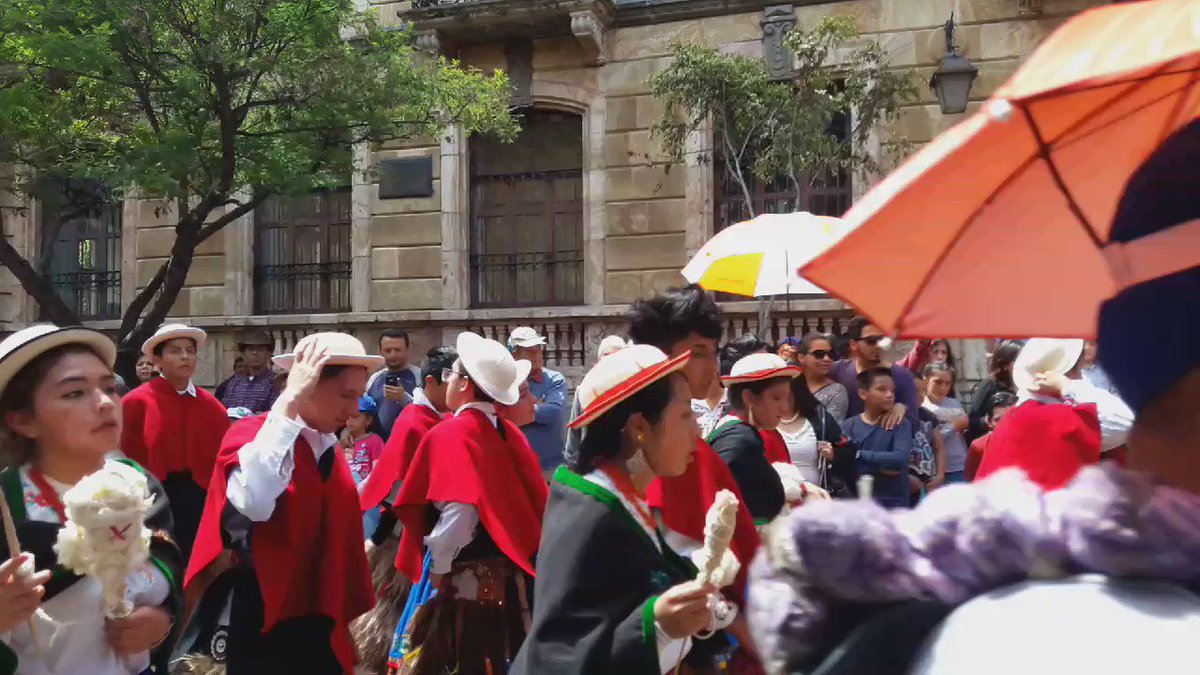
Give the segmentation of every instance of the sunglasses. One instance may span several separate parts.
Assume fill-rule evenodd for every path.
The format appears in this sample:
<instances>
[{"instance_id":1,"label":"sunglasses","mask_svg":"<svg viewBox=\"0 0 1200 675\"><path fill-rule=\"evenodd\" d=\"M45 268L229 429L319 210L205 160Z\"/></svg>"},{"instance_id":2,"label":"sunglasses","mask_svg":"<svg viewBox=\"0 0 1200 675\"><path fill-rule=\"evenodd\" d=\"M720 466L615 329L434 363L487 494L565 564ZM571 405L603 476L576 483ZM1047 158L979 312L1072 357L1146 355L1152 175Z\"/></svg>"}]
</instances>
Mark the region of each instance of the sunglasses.
<instances>
[{"instance_id":1,"label":"sunglasses","mask_svg":"<svg viewBox=\"0 0 1200 675\"><path fill-rule=\"evenodd\" d=\"M878 345L886 337L881 335L874 335L860 338L859 341L864 342L873 347Z\"/></svg>"},{"instance_id":2,"label":"sunglasses","mask_svg":"<svg viewBox=\"0 0 1200 675\"><path fill-rule=\"evenodd\" d=\"M834 358L834 352L831 350L822 350L819 349L815 350L808 351L808 355L818 360L823 360L827 358L831 360Z\"/></svg>"}]
</instances>

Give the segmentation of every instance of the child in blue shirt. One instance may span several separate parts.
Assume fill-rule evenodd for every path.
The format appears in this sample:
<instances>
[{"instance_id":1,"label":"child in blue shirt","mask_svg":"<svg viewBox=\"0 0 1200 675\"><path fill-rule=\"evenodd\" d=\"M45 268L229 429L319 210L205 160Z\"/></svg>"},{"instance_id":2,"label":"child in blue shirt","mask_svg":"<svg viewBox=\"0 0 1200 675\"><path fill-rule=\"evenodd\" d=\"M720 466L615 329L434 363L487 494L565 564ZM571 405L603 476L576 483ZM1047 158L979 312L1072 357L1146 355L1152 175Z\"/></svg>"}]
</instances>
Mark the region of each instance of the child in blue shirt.
<instances>
[{"instance_id":1,"label":"child in blue shirt","mask_svg":"<svg viewBox=\"0 0 1200 675\"><path fill-rule=\"evenodd\" d=\"M886 429L881 424L882 419L895 405L895 387L890 371L883 368L864 369L858 376L858 394L864 405L864 412L845 421L842 426L843 431L857 449L857 471L859 476L870 475L874 477L873 498L882 505L888 507L906 507L909 501L909 489L907 472L913 441L913 426L905 417L893 429Z\"/></svg>"}]
</instances>

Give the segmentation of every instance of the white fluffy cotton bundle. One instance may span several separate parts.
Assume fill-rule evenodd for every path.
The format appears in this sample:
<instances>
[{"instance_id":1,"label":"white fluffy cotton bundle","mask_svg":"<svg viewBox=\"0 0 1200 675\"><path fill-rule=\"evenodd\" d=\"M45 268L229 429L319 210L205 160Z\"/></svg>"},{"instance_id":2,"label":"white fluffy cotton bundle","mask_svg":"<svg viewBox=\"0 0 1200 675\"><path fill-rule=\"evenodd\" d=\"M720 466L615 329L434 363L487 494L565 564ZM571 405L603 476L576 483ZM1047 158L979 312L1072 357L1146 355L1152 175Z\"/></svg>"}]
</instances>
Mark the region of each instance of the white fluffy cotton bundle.
<instances>
[{"instance_id":1,"label":"white fluffy cotton bundle","mask_svg":"<svg viewBox=\"0 0 1200 675\"><path fill-rule=\"evenodd\" d=\"M144 525L143 516L151 501L147 480L139 470L119 462L107 462L101 470L86 477L64 494L63 501L67 522L59 533L55 548L61 564L77 573L93 577L102 585L105 616L116 618L128 615L133 609L124 598L127 576L148 559L150 532Z\"/></svg>"},{"instance_id":2,"label":"white fluffy cotton bundle","mask_svg":"<svg viewBox=\"0 0 1200 675\"><path fill-rule=\"evenodd\" d=\"M736 517L739 501L730 490L721 490L717 494L712 505L706 514L703 546L691 554L692 560L698 569L697 581L703 584L711 584L719 588L733 583L740 568L740 563L729 547L736 525ZM714 593L709 598L709 607L712 614L708 627L697 636L702 638L731 624L737 613L737 606L723 599L719 594Z\"/></svg>"}]
</instances>

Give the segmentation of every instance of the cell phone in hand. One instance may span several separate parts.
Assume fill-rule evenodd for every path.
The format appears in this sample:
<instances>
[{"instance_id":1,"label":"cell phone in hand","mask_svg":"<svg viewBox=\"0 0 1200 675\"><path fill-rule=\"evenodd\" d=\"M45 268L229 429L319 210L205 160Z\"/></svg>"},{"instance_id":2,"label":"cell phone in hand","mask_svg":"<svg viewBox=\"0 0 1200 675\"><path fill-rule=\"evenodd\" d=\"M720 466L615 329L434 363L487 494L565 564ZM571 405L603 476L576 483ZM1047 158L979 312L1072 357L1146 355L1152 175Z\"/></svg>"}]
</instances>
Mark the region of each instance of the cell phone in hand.
<instances>
[{"instance_id":1,"label":"cell phone in hand","mask_svg":"<svg viewBox=\"0 0 1200 675\"><path fill-rule=\"evenodd\" d=\"M396 387L402 386L401 376L397 373L390 373L385 376L384 384L387 386Z\"/></svg>"}]
</instances>

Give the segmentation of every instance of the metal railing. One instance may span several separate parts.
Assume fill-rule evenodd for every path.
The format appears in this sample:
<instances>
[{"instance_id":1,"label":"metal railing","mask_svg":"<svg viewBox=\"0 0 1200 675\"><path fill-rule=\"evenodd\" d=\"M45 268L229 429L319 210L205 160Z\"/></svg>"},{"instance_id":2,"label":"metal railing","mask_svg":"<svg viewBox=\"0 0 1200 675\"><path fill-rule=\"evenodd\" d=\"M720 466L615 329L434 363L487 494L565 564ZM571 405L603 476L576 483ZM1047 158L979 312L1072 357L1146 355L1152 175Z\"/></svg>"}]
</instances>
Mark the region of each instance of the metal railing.
<instances>
[{"instance_id":1,"label":"metal railing","mask_svg":"<svg viewBox=\"0 0 1200 675\"><path fill-rule=\"evenodd\" d=\"M48 275L49 280L65 303L72 308L81 320L92 320L113 319L121 317L121 273L117 271L89 272L83 271Z\"/></svg>"},{"instance_id":2,"label":"metal railing","mask_svg":"<svg viewBox=\"0 0 1200 675\"><path fill-rule=\"evenodd\" d=\"M254 272L254 297L256 314L327 313L350 310L351 263L347 260L327 263L305 263L256 266Z\"/></svg>"}]
</instances>

